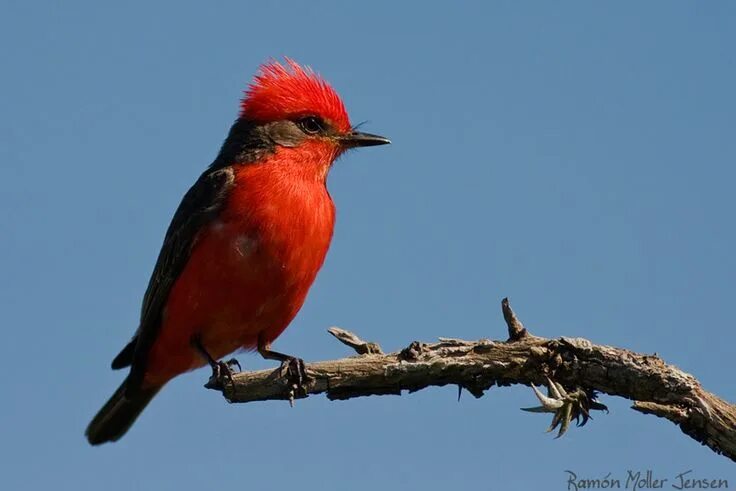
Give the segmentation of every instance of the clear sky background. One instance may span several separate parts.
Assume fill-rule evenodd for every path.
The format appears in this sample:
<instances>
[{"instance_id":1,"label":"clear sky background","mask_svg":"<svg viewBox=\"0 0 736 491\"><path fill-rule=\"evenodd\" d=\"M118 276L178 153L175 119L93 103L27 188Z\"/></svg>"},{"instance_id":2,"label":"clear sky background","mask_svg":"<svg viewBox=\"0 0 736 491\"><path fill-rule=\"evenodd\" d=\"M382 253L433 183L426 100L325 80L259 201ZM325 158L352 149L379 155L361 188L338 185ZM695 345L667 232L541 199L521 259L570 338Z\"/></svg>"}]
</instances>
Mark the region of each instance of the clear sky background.
<instances>
[{"instance_id":1,"label":"clear sky background","mask_svg":"<svg viewBox=\"0 0 736 491\"><path fill-rule=\"evenodd\" d=\"M733 464L681 434L674 424L628 410L629 401L604 396L612 411L557 441L544 431L550 419L518 411L536 402L529 387L495 388L478 401L466 394L458 404L455 387L436 388L409 395L330 402L320 396L297 402L293 410L284 402L231 405L202 386L210 374L206 368L176 379L155 400L126 437L117 443L92 449L83 438L84 426L125 375L108 369L111 360L136 328L140 302L169 220L184 192L214 157L236 114L241 93L261 62L284 54L317 69L342 93L354 122L367 121L364 130L389 135L394 145L356 151L337 162L328 184L339 211L336 233L328 259L300 315L274 347L311 361L350 354L325 331L337 324L395 351L416 339L506 337L499 303L507 295L526 325L540 336L576 336L661 356L699 378L707 389L736 401L734 324L736 131L736 5L731 2L435 2L238 2L4 2L0 10L1 75L0 80L0 308L2 313L0 435L0 489L20 489L262 489L366 490L381 489L566 489L565 468L587 478L623 477L628 469L650 469L666 479L691 468L698 477L736 478ZM249 369L274 366L246 353L238 358Z\"/></svg>"}]
</instances>

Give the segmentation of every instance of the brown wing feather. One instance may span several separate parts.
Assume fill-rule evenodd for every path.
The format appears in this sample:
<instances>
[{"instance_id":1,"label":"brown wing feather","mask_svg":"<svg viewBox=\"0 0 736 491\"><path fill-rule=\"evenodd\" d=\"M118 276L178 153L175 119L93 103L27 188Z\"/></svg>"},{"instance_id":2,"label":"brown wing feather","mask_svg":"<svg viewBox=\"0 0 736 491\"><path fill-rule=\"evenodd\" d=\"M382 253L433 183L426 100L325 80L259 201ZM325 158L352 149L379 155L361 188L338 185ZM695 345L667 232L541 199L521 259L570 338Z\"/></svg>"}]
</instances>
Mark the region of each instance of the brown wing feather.
<instances>
[{"instance_id":1,"label":"brown wing feather","mask_svg":"<svg viewBox=\"0 0 736 491\"><path fill-rule=\"evenodd\" d=\"M204 172L184 196L167 231L162 247L143 300L140 325L131 341L111 363L114 369L131 365L131 371L128 381L128 391L135 391L139 386L145 372L148 353L157 336L160 327L162 314L172 286L186 265L193 245L200 230L217 216L234 182L233 170L229 167L215 169L211 168Z\"/></svg>"}]
</instances>

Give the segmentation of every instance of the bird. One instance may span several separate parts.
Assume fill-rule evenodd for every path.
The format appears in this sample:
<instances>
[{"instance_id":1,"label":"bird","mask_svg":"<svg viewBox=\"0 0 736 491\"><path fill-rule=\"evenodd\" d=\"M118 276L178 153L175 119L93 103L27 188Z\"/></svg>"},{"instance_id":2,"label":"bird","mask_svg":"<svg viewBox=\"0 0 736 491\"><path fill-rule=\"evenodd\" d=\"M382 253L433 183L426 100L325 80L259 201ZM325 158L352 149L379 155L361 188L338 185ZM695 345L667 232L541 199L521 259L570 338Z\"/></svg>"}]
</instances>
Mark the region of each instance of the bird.
<instances>
[{"instance_id":1,"label":"bird","mask_svg":"<svg viewBox=\"0 0 736 491\"><path fill-rule=\"evenodd\" d=\"M352 148L391 144L386 137L359 131L351 123L342 98L320 74L287 57L282 61L272 59L261 65L241 100L239 113L216 157L185 194L170 223L142 301L140 322L131 340L112 361L112 369L130 368L125 380L89 423L85 435L91 446L119 440L153 398L173 377L210 364L215 382L231 376L237 361L219 361L237 350L256 350L264 358L278 361L301 380L304 364L300 358L271 350L272 342L284 331L298 313L324 261L334 233L335 207L326 185L328 173L336 159Z\"/></svg>"}]
</instances>

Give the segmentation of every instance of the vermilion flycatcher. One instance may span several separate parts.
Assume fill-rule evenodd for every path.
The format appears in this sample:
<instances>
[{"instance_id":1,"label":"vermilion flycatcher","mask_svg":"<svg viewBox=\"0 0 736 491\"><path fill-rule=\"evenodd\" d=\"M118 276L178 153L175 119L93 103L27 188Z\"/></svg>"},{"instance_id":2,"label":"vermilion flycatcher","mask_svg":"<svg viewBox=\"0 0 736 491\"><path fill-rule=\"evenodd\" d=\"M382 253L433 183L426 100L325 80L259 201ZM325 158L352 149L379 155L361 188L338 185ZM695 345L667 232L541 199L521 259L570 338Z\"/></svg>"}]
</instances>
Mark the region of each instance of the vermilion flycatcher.
<instances>
[{"instance_id":1,"label":"vermilion flycatcher","mask_svg":"<svg viewBox=\"0 0 736 491\"><path fill-rule=\"evenodd\" d=\"M215 376L230 369L226 363L215 361L239 349L256 349L263 357L301 368L303 364L297 358L272 351L269 347L297 314L325 258L332 237L335 209L326 187L327 174L334 160L349 148L390 143L388 138L354 131L339 95L318 74L287 59L285 65L274 61L263 66L244 96L240 113L218 155L184 197L171 222L142 303L141 322L133 338L112 362L113 370L130 366L130 374L85 430L89 442L94 445L120 439L159 390L175 376L210 363Z\"/></svg>"}]
</instances>

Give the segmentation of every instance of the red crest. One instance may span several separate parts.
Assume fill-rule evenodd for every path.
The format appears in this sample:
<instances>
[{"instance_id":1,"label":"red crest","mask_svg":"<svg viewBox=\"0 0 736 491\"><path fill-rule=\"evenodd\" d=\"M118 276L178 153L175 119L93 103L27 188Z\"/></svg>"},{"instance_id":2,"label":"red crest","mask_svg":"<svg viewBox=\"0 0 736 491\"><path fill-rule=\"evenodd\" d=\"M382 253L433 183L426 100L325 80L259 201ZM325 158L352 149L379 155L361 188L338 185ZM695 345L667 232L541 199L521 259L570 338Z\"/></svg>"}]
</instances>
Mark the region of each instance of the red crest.
<instances>
[{"instance_id":1,"label":"red crest","mask_svg":"<svg viewBox=\"0 0 736 491\"><path fill-rule=\"evenodd\" d=\"M241 117L260 122L267 122L288 119L293 119L309 115L317 116L329 123L340 132L348 132L351 126L347 112L339 95L325 80L308 67L302 67L290 58L285 58L286 64L282 64L275 60L261 66L258 73L247 90L241 104Z\"/></svg>"}]
</instances>

